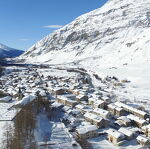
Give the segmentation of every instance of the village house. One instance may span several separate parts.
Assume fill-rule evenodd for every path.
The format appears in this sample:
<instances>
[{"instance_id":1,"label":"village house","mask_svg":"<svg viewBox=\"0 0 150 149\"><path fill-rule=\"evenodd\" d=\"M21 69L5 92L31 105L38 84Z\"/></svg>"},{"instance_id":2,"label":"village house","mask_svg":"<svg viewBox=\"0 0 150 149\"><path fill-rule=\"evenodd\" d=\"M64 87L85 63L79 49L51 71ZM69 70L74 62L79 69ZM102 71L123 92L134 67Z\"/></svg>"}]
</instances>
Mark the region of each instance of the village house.
<instances>
[{"instance_id":1,"label":"village house","mask_svg":"<svg viewBox=\"0 0 150 149\"><path fill-rule=\"evenodd\" d=\"M131 120L126 117L128 116L122 116L120 117L117 118L117 121L114 122L121 126L126 126L126 127L131 125Z\"/></svg>"},{"instance_id":2,"label":"village house","mask_svg":"<svg viewBox=\"0 0 150 149\"><path fill-rule=\"evenodd\" d=\"M74 107L82 112L81 113L85 114L87 112L91 112L92 111L92 107L91 109L90 107L86 105L79 104Z\"/></svg>"},{"instance_id":3,"label":"village house","mask_svg":"<svg viewBox=\"0 0 150 149\"><path fill-rule=\"evenodd\" d=\"M116 107L115 110L115 115L118 117L123 116L125 112L124 113L124 109L119 107Z\"/></svg>"},{"instance_id":4,"label":"village house","mask_svg":"<svg viewBox=\"0 0 150 149\"><path fill-rule=\"evenodd\" d=\"M142 145L143 146L145 146L150 145L150 140L144 136L140 135L139 135L136 139L138 143Z\"/></svg>"},{"instance_id":5,"label":"village house","mask_svg":"<svg viewBox=\"0 0 150 149\"><path fill-rule=\"evenodd\" d=\"M114 144L115 145L117 145L119 142L124 140L125 138L124 134L114 129L111 129L107 130L108 137L108 141Z\"/></svg>"},{"instance_id":6,"label":"village house","mask_svg":"<svg viewBox=\"0 0 150 149\"><path fill-rule=\"evenodd\" d=\"M98 136L97 127L94 125L87 125L85 126L84 126L80 128L79 127L76 131L77 138L78 137L82 139L86 139L96 137Z\"/></svg>"},{"instance_id":7,"label":"village house","mask_svg":"<svg viewBox=\"0 0 150 149\"><path fill-rule=\"evenodd\" d=\"M134 122L139 128L143 128L141 127L147 124L147 121L141 118L140 118L137 116L130 114L126 117L128 118Z\"/></svg>"},{"instance_id":8,"label":"village house","mask_svg":"<svg viewBox=\"0 0 150 149\"><path fill-rule=\"evenodd\" d=\"M102 109L98 108L95 108L95 110L94 108L92 112L95 114L100 116L105 119L109 119L110 115L109 111Z\"/></svg>"},{"instance_id":9,"label":"village house","mask_svg":"<svg viewBox=\"0 0 150 149\"><path fill-rule=\"evenodd\" d=\"M104 128L108 127L108 120L105 119L99 116L92 113L87 112L87 113L84 114L85 120L91 123L92 124L96 125L98 128Z\"/></svg>"},{"instance_id":10,"label":"village house","mask_svg":"<svg viewBox=\"0 0 150 149\"><path fill-rule=\"evenodd\" d=\"M150 137L150 124L146 125L145 124L142 128L143 133L147 136Z\"/></svg>"},{"instance_id":11,"label":"village house","mask_svg":"<svg viewBox=\"0 0 150 149\"><path fill-rule=\"evenodd\" d=\"M88 101L88 96L83 94L80 94L76 96L76 100L79 102L84 101Z\"/></svg>"},{"instance_id":12,"label":"village house","mask_svg":"<svg viewBox=\"0 0 150 149\"><path fill-rule=\"evenodd\" d=\"M58 95L62 95L66 93L66 89L65 88L53 87L55 88L51 88L50 91L51 93L57 96Z\"/></svg>"},{"instance_id":13,"label":"village house","mask_svg":"<svg viewBox=\"0 0 150 149\"><path fill-rule=\"evenodd\" d=\"M133 107L120 102L116 102L115 105L122 108L126 111L133 114L134 115L139 117L140 118L145 119L149 118L148 114L144 111L137 109Z\"/></svg>"},{"instance_id":14,"label":"village house","mask_svg":"<svg viewBox=\"0 0 150 149\"><path fill-rule=\"evenodd\" d=\"M69 89L69 92L73 93L71 94L79 95L79 90L77 89Z\"/></svg>"},{"instance_id":15,"label":"village house","mask_svg":"<svg viewBox=\"0 0 150 149\"><path fill-rule=\"evenodd\" d=\"M95 100L97 100L92 97L89 98L88 99L88 104L93 105Z\"/></svg>"},{"instance_id":16,"label":"village house","mask_svg":"<svg viewBox=\"0 0 150 149\"><path fill-rule=\"evenodd\" d=\"M123 135L124 133L124 137L125 136L127 140L129 140L133 139L134 135L134 133L130 130L127 128L121 127L118 131L122 133Z\"/></svg>"},{"instance_id":17,"label":"village house","mask_svg":"<svg viewBox=\"0 0 150 149\"><path fill-rule=\"evenodd\" d=\"M108 111L113 115L115 115L115 112L116 106L112 103L107 106L108 107Z\"/></svg>"},{"instance_id":18,"label":"village house","mask_svg":"<svg viewBox=\"0 0 150 149\"><path fill-rule=\"evenodd\" d=\"M103 100L95 100L93 104L93 107L96 108L100 108L104 109L105 103Z\"/></svg>"},{"instance_id":19,"label":"village house","mask_svg":"<svg viewBox=\"0 0 150 149\"><path fill-rule=\"evenodd\" d=\"M116 106L114 103L112 103L107 106L108 107L108 111L113 115L117 116L118 117L122 116L126 113L124 113L124 109Z\"/></svg>"},{"instance_id":20,"label":"village house","mask_svg":"<svg viewBox=\"0 0 150 149\"><path fill-rule=\"evenodd\" d=\"M66 100L66 104L64 105L68 106L73 107L71 108L75 107L76 104L77 106L77 102L75 100L67 98L69 99Z\"/></svg>"},{"instance_id":21,"label":"village house","mask_svg":"<svg viewBox=\"0 0 150 149\"><path fill-rule=\"evenodd\" d=\"M73 107L77 104L76 97L75 95L71 94L67 94L63 95L58 95L57 98L57 102L60 103L61 103L67 106Z\"/></svg>"}]
</instances>

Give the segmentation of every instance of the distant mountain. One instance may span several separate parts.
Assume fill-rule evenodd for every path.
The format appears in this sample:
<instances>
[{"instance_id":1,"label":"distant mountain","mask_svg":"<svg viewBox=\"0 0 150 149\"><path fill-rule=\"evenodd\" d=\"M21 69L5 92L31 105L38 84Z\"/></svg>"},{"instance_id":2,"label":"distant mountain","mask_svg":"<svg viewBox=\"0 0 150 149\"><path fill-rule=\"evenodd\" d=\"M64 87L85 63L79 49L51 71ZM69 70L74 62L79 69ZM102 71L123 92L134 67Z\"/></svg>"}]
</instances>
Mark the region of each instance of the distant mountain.
<instances>
[{"instance_id":1,"label":"distant mountain","mask_svg":"<svg viewBox=\"0 0 150 149\"><path fill-rule=\"evenodd\" d=\"M15 49L8 47L7 46L0 43L0 58L9 58L16 57L22 54L23 54L24 51Z\"/></svg>"}]
</instances>

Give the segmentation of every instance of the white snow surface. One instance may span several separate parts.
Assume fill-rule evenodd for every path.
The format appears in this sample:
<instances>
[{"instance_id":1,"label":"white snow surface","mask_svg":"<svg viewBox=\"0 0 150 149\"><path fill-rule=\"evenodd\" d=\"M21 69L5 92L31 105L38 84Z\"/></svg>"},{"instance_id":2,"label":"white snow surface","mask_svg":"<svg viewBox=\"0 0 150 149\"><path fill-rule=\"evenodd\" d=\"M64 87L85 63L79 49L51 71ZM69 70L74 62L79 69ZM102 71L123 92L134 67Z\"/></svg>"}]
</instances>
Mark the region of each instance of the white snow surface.
<instances>
[{"instance_id":1,"label":"white snow surface","mask_svg":"<svg viewBox=\"0 0 150 149\"><path fill-rule=\"evenodd\" d=\"M36 96L32 95L28 95L26 96L21 100L15 103L15 105L25 105L31 102L35 99L36 99Z\"/></svg>"},{"instance_id":2,"label":"white snow surface","mask_svg":"<svg viewBox=\"0 0 150 149\"><path fill-rule=\"evenodd\" d=\"M69 24L58 30L54 32L38 42L25 52L19 59L25 59L26 63L44 63L54 65L59 64L71 67L71 66L82 67L86 69L91 73L96 73L102 76L105 75L113 75L118 77L122 79L126 78L131 81L130 85L127 91L126 96L134 99L135 97L142 101L149 99L150 95L150 52L149 48L150 44L150 18L149 14L150 10L150 2L146 0L109 0L104 6L93 11L83 15L79 17Z\"/></svg>"}]
</instances>

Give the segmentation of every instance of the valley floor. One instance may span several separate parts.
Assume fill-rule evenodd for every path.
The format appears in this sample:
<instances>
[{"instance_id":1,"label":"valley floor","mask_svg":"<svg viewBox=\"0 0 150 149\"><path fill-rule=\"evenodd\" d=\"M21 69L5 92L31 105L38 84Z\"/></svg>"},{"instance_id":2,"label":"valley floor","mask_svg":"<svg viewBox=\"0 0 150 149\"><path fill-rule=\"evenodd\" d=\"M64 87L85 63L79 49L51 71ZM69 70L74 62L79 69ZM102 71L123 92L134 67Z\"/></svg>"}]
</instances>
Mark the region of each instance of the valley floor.
<instances>
[{"instance_id":1,"label":"valley floor","mask_svg":"<svg viewBox=\"0 0 150 149\"><path fill-rule=\"evenodd\" d=\"M102 75L97 74L97 72L87 70L79 68L66 67L62 67L48 66L48 68L44 68L43 66L34 67L30 66L25 68L15 67L12 71L12 67L8 67L6 71L10 71L6 76L2 77L0 81L7 82L1 85L2 89L1 90L9 92L9 94L18 93L18 89L22 87L23 93L27 96L21 100L17 98L20 102L16 101L5 103L0 103L0 119L5 122L0 121L0 129L2 130L7 120L12 121L16 113L14 109L10 108L14 104L18 106L21 105L21 106L29 102L32 102L30 94L34 95L38 92L42 97L47 99L47 92L50 96L50 100L49 98L51 104L50 109L56 102L56 106L58 104L62 108L55 108L49 112L41 111L36 117L35 139L37 143L39 149L44 149L46 146L51 148L66 149L81 149L80 145L76 141L74 135L77 132L69 132L70 128L78 128L89 125L89 122L86 122L84 115L88 110L92 113L95 107L89 103L90 99L97 99L93 102L99 101L101 99L108 104L122 101L129 105L140 108L145 108L144 110L148 113L150 110L149 101L142 99L140 91L138 96L138 92L132 89L138 87L132 82L130 82L130 78L125 80L116 77L116 73L112 71L112 76ZM135 138L122 145L121 147L115 146L106 139L107 138L106 134L91 139L87 139L88 143L92 146L92 149L123 149L127 148L136 149L140 149L142 146L138 144ZM74 105L65 105L65 107L63 103L58 103L58 95L56 98L56 90L64 89L72 93L77 92L78 97L78 92L88 97L88 101L87 100L81 101L75 101L77 105L88 107L84 113L81 108L80 110ZM110 117L110 122L111 123L118 119L115 117L113 117L113 121ZM3 133L4 132L0 131L0 138L3 138ZM114 128L110 123L108 126ZM12 84L15 86L12 89ZM64 122L61 121L65 118ZM132 93L135 91L134 95ZM76 116L76 111L78 113ZM67 92L65 95L69 93Z\"/></svg>"}]
</instances>

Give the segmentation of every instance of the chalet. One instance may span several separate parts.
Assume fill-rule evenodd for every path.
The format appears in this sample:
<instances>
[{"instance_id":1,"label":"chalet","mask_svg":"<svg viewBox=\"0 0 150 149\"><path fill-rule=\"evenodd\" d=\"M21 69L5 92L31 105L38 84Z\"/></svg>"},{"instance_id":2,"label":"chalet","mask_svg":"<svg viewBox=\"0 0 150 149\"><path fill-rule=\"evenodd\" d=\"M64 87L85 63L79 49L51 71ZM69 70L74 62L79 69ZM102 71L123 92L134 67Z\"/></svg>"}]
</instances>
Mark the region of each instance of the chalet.
<instances>
[{"instance_id":1,"label":"chalet","mask_svg":"<svg viewBox=\"0 0 150 149\"><path fill-rule=\"evenodd\" d=\"M50 89L49 89L51 93L52 93L57 96L58 95L62 95L66 93L66 89L65 88L55 87Z\"/></svg>"},{"instance_id":2,"label":"chalet","mask_svg":"<svg viewBox=\"0 0 150 149\"><path fill-rule=\"evenodd\" d=\"M150 140L144 136L140 135L139 135L136 139L138 143L142 145L143 146L145 146L150 145Z\"/></svg>"},{"instance_id":3,"label":"chalet","mask_svg":"<svg viewBox=\"0 0 150 149\"><path fill-rule=\"evenodd\" d=\"M71 94L79 95L80 92L79 89L69 89L69 92L73 93Z\"/></svg>"},{"instance_id":4,"label":"chalet","mask_svg":"<svg viewBox=\"0 0 150 149\"><path fill-rule=\"evenodd\" d=\"M96 102L95 100L93 104L94 108L100 108L104 109L105 103L103 100L96 100Z\"/></svg>"},{"instance_id":5,"label":"chalet","mask_svg":"<svg viewBox=\"0 0 150 149\"><path fill-rule=\"evenodd\" d=\"M76 104L77 106L77 102L75 100L71 99L68 98L66 101L65 105L71 107L75 107Z\"/></svg>"},{"instance_id":6,"label":"chalet","mask_svg":"<svg viewBox=\"0 0 150 149\"><path fill-rule=\"evenodd\" d=\"M133 139L134 133L130 130L127 128L121 127L118 131L122 133L123 135L124 133L124 137L125 136L127 140L129 140Z\"/></svg>"},{"instance_id":7,"label":"chalet","mask_svg":"<svg viewBox=\"0 0 150 149\"><path fill-rule=\"evenodd\" d=\"M126 126L126 127L131 125L131 121L128 117L127 119L127 116L120 116L122 117L118 117L116 122L115 123L119 124L121 126Z\"/></svg>"},{"instance_id":8,"label":"chalet","mask_svg":"<svg viewBox=\"0 0 150 149\"><path fill-rule=\"evenodd\" d=\"M87 125L85 126L84 126L80 128L79 127L76 131L77 138L78 137L82 139L86 139L96 137L98 136L97 127L94 125Z\"/></svg>"},{"instance_id":9,"label":"chalet","mask_svg":"<svg viewBox=\"0 0 150 149\"><path fill-rule=\"evenodd\" d=\"M126 111L133 114L134 115L140 117L138 118L147 119L149 117L147 113L146 112L133 107L120 102L116 102L115 105L122 108Z\"/></svg>"},{"instance_id":10,"label":"chalet","mask_svg":"<svg viewBox=\"0 0 150 149\"><path fill-rule=\"evenodd\" d=\"M97 108L95 108L92 112L97 115L101 116L102 118L107 119L111 116L110 115L109 111L103 109Z\"/></svg>"},{"instance_id":11,"label":"chalet","mask_svg":"<svg viewBox=\"0 0 150 149\"><path fill-rule=\"evenodd\" d=\"M76 105L75 108L81 111L81 113L85 114L87 112L91 112L92 110L93 109L88 106L80 104Z\"/></svg>"},{"instance_id":12,"label":"chalet","mask_svg":"<svg viewBox=\"0 0 150 149\"><path fill-rule=\"evenodd\" d=\"M96 100L97 99L95 99L92 97L91 96L88 100L88 103L91 105L93 105Z\"/></svg>"},{"instance_id":13,"label":"chalet","mask_svg":"<svg viewBox=\"0 0 150 149\"><path fill-rule=\"evenodd\" d=\"M84 114L85 120L91 123L92 124L96 125L98 128L104 128L108 127L108 120L104 119L103 118L92 113L87 112L87 113Z\"/></svg>"},{"instance_id":14,"label":"chalet","mask_svg":"<svg viewBox=\"0 0 150 149\"><path fill-rule=\"evenodd\" d=\"M116 106L112 103L108 105L108 111L113 115L115 115L115 112Z\"/></svg>"},{"instance_id":15,"label":"chalet","mask_svg":"<svg viewBox=\"0 0 150 149\"><path fill-rule=\"evenodd\" d=\"M115 114L118 118L119 117L124 115L124 109L119 107L116 107L115 110Z\"/></svg>"},{"instance_id":16,"label":"chalet","mask_svg":"<svg viewBox=\"0 0 150 149\"><path fill-rule=\"evenodd\" d=\"M142 128L143 133L147 136L150 137L150 124L146 125L145 124Z\"/></svg>"},{"instance_id":17,"label":"chalet","mask_svg":"<svg viewBox=\"0 0 150 149\"><path fill-rule=\"evenodd\" d=\"M76 100L79 102L84 101L88 101L88 96L83 94L80 94L76 96Z\"/></svg>"},{"instance_id":18,"label":"chalet","mask_svg":"<svg viewBox=\"0 0 150 149\"><path fill-rule=\"evenodd\" d=\"M108 141L114 144L115 145L117 145L119 142L124 140L125 138L124 134L114 129L111 129L107 130L108 137Z\"/></svg>"},{"instance_id":19,"label":"chalet","mask_svg":"<svg viewBox=\"0 0 150 149\"><path fill-rule=\"evenodd\" d=\"M140 118L137 116L130 114L126 117L131 120L140 128L143 128L141 127L147 124L147 121L141 118Z\"/></svg>"},{"instance_id":20,"label":"chalet","mask_svg":"<svg viewBox=\"0 0 150 149\"><path fill-rule=\"evenodd\" d=\"M67 106L73 107L77 104L76 99L75 101L76 96L72 94L64 94L66 95L61 95L57 96L57 102L60 103L61 103Z\"/></svg>"}]
</instances>

